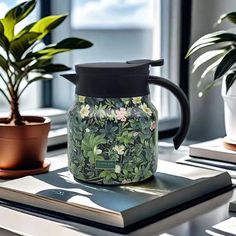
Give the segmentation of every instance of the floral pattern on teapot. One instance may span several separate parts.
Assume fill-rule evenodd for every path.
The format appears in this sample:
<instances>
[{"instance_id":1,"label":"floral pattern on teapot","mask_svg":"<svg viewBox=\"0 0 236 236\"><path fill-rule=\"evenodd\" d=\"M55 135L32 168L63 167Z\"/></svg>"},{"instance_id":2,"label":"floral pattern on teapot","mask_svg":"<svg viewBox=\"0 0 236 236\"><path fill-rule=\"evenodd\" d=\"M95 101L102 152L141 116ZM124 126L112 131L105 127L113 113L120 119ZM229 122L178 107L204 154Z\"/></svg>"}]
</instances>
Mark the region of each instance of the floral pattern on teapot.
<instances>
[{"instance_id":1,"label":"floral pattern on teapot","mask_svg":"<svg viewBox=\"0 0 236 236\"><path fill-rule=\"evenodd\" d=\"M76 101L73 107L69 110L68 117L68 146L69 168L76 179L99 184L109 184L111 185L132 183L144 180L150 177L156 172L157 164L157 112L155 108L151 103L149 95L140 97L122 98L97 98L80 96L76 95Z\"/></svg>"}]
</instances>

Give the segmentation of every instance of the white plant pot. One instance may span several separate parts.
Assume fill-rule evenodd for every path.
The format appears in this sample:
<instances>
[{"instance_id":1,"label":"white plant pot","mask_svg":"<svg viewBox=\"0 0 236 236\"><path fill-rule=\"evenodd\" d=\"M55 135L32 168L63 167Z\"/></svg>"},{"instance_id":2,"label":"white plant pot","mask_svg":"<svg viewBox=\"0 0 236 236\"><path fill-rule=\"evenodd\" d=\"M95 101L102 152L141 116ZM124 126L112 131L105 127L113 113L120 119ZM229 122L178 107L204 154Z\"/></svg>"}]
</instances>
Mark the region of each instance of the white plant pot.
<instances>
[{"instance_id":1,"label":"white plant pot","mask_svg":"<svg viewBox=\"0 0 236 236\"><path fill-rule=\"evenodd\" d=\"M226 134L229 140L233 142L236 142L236 80L230 88L227 94L226 93L226 87L225 78L222 83L222 95L224 102L224 112L225 126Z\"/></svg>"}]
</instances>

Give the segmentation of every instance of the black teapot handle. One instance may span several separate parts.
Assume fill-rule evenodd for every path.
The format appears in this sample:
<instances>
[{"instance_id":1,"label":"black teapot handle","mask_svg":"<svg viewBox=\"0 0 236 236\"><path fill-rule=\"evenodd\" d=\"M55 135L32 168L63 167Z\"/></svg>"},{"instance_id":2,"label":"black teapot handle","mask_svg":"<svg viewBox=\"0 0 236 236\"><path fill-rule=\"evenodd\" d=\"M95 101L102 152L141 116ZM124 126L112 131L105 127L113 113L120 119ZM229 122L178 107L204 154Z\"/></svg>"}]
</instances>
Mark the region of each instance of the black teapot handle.
<instances>
[{"instance_id":1,"label":"black teapot handle","mask_svg":"<svg viewBox=\"0 0 236 236\"><path fill-rule=\"evenodd\" d=\"M183 141L187 133L189 127L190 119L190 110L189 103L186 96L180 88L173 83L168 80L161 77L155 76L149 76L148 83L158 85L167 89L173 93L178 100L180 104L181 108L181 123L179 128L176 134L173 139L173 141L175 149L178 149L181 144Z\"/></svg>"}]
</instances>

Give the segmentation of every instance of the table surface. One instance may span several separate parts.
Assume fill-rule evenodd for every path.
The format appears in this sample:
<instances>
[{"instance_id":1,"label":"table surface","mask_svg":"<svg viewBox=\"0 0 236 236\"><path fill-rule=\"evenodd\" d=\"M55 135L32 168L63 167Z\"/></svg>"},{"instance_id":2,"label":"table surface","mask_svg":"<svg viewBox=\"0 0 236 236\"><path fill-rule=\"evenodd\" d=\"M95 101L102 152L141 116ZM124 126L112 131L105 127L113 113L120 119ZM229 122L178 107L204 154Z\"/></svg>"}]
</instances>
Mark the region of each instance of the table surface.
<instances>
[{"instance_id":1,"label":"table surface","mask_svg":"<svg viewBox=\"0 0 236 236\"><path fill-rule=\"evenodd\" d=\"M232 190L209 200L172 215L157 222L130 233L129 235L159 235L190 236L200 236L207 235L206 230L211 229L212 226L221 222L231 217L236 217L236 214L228 212L229 202L236 199L236 190ZM90 235L100 235L104 236L109 235L119 235L119 234L91 227L81 224L45 218L35 215L31 215L0 206L0 236L30 235L37 236L48 235L67 236ZM188 147L183 146L177 151L174 150L172 145L160 141L159 146L159 159L171 161L175 161L188 154ZM58 151L49 153L49 157L59 153L57 152L65 152L65 150L60 150Z\"/></svg>"}]
</instances>

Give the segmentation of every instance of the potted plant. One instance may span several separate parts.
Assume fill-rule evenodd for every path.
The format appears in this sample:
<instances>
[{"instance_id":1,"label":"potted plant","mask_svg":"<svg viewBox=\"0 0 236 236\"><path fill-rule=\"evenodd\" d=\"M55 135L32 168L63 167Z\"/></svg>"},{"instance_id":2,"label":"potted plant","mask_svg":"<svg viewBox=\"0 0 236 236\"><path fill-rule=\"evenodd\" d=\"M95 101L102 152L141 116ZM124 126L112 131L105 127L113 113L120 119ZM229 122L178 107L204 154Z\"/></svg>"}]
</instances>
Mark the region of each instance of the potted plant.
<instances>
[{"instance_id":1,"label":"potted plant","mask_svg":"<svg viewBox=\"0 0 236 236\"><path fill-rule=\"evenodd\" d=\"M44 117L22 116L19 110L19 101L26 88L31 84L40 80L44 80L52 78L52 73L69 70L70 68L62 64L54 64L52 61L56 54L66 52L75 49L79 49L91 47L92 43L83 39L71 37L63 40L55 44L45 45L42 42L45 36L59 25L65 20L66 15L54 15L48 16L26 26L18 33L15 30L15 26L32 12L36 4L36 0L32 0L21 3L7 12L4 18L0 19L0 45L2 52L0 55L0 92L9 104L10 108L10 113L9 117L0 117L0 175L5 170L32 169L42 167L47 145L47 140L50 124L50 120ZM33 97L28 99L34 99Z\"/></svg>"},{"instance_id":2,"label":"potted plant","mask_svg":"<svg viewBox=\"0 0 236 236\"><path fill-rule=\"evenodd\" d=\"M235 143L236 141L236 81L235 83L236 77L236 34L232 32L228 31L217 31L212 33L205 35L199 39L192 45L187 53L186 57L188 57L203 49L208 48L208 50L200 55L193 63L193 67L192 71L193 73L203 65L206 66L199 80L198 85L200 89L199 96L201 97L207 91L212 87L222 83L222 96L224 100L225 116L225 125L227 137L231 143ZM227 20L236 25L236 12L231 12L223 15L218 19L217 24L220 24L222 21ZM207 78L211 71L214 75L211 81L206 83Z\"/></svg>"}]
</instances>

